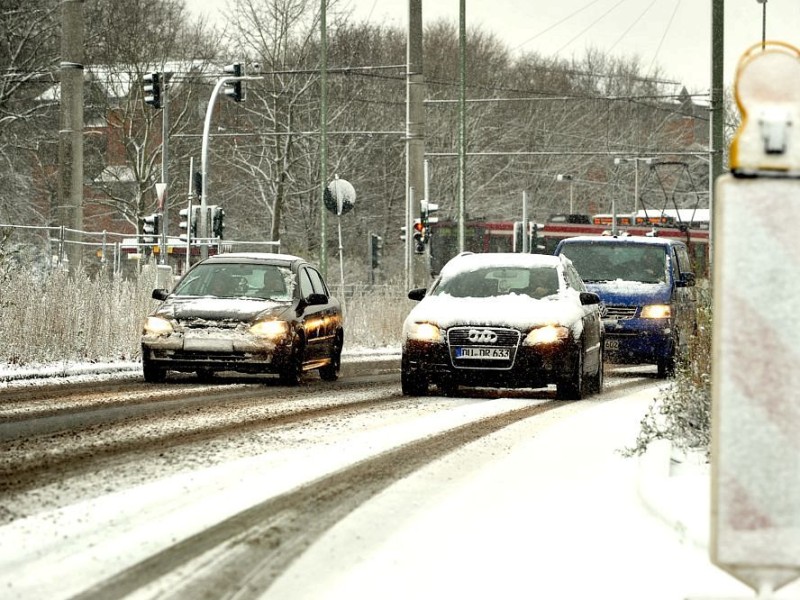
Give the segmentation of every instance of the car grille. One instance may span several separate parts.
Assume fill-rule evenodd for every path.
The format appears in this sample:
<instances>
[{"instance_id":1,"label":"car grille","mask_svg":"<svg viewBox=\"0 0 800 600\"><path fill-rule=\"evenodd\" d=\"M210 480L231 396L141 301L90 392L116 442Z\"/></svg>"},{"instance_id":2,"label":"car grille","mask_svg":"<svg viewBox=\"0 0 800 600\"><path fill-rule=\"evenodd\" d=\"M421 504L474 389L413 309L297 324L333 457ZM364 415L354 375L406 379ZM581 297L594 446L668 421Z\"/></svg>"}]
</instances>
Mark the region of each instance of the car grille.
<instances>
[{"instance_id":1,"label":"car grille","mask_svg":"<svg viewBox=\"0 0 800 600\"><path fill-rule=\"evenodd\" d=\"M605 305L605 312L602 318L609 319L629 319L634 318L638 309L636 306L612 305Z\"/></svg>"},{"instance_id":2,"label":"car grille","mask_svg":"<svg viewBox=\"0 0 800 600\"><path fill-rule=\"evenodd\" d=\"M450 357L454 367L466 369L485 369L508 370L513 366L521 335L519 331L512 329L488 327L456 327L448 330L447 337ZM458 348L486 348L507 351L507 357L501 358L468 358L456 357ZM488 334L484 336L478 335L470 339L470 333L475 331ZM491 342L486 338L492 338Z\"/></svg>"}]
</instances>

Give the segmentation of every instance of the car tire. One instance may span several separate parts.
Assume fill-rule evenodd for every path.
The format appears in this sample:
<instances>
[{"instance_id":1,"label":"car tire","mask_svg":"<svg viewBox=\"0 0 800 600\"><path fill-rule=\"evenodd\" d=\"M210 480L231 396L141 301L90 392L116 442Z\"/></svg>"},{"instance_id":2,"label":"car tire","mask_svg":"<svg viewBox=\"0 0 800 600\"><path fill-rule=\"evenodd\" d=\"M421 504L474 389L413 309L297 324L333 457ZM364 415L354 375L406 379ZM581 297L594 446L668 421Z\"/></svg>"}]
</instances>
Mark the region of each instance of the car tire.
<instances>
[{"instance_id":1,"label":"car tire","mask_svg":"<svg viewBox=\"0 0 800 600\"><path fill-rule=\"evenodd\" d=\"M215 373L213 369L206 368L196 369L196 374L198 378L201 382L209 382L213 380Z\"/></svg>"},{"instance_id":2,"label":"car tire","mask_svg":"<svg viewBox=\"0 0 800 600\"><path fill-rule=\"evenodd\" d=\"M143 357L142 361L143 369L143 375L146 382L151 383L157 383L165 381L166 377L166 369L155 365L148 359Z\"/></svg>"},{"instance_id":3,"label":"car tire","mask_svg":"<svg viewBox=\"0 0 800 600\"><path fill-rule=\"evenodd\" d=\"M590 393L594 394L598 394L602 393L604 385L604 350L603 345L601 342L599 356L599 363L597 372L590 379L588 385Z\"/></svg>"},{"instance_id":4,"label":"car tire","mask_svg":"<svg viewBox=\"0 0 800 600\"><path fill-rule=\"evenodd\" d=\"M284 385L291 386L297 386L303 373L304 353L304 345L302 337L296 333L292 344L293 352L285 364L281 366L278 373L280 382Z\"/></svg>"},{"instance_id":5,"label":"car tire","mask_svg":"<svg viewBox=\"0 0 800 600\"><path fill-rule=\"evenodd\" d=\"M672 354L669 356L664 358L660 358L657 363L657 377L660 379L664 379L670 377L674 375L675 369L675 364L674 355Z\"/></svg>"},{"instance_id":6,"label":"car tire","mask_svg":"<svg viewBox=\"0 0 800 600\"><path fill-rule=\"evenodd\" d=\"M456 396L458 392L459 386L456 382L451 379L445 379L437 383L437 387L441 395L449 397Z\"/></svg>"},{"instance_id":7,"label":"car tire","mask_svg":"<svg viewBox=\"0 0 800 600\"><path fill-rule=\"evenodd\" d=\"M404 356L401 362L401 386L403 395L410 396L423 396L427 395L428 387L428 383L427 379L421 372L411 370Z\"/></svg>"},{"instance_id":8,"label":"car tire","mask_svg":"<svg viewBox=\"0 0 800 600\"><path fill-rule=\"evenodd\" d=\"M576 352L572 371L567 378L557 382L557 388L556 395L558 399L567 400L580 400L584 397L585 391L585 384L583 374L583 352L581 347Z\"/></svg>"},{"instance_id":9,"label":"car tire","mask_svg":"<svg viewBox=\"0 0 800 600\"><path fill-rule=\"evenodd\" d=\"M337 380L339 375L341 364L341 356L343 344L343 337L340 331L337 335L331 351L329 363L319 369L319 373L322 380L331 382Z\"/></svg>"}]
</instances>

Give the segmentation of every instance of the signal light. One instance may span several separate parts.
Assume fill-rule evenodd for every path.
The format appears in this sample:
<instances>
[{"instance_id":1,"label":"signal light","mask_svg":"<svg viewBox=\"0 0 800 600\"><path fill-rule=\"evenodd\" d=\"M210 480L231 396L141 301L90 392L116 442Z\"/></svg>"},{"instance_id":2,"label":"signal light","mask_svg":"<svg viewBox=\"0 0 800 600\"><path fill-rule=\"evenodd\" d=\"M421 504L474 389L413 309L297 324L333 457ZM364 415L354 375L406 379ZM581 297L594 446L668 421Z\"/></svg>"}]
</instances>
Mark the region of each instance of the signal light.
<instances>
[{"instance_id":1,"label":"signal light","mask_svg":"<svg viewBox=\"0 0 800 600\"><path fill-rule=\"evenodd\" d=\"M213 236L222 240L224 229L224 211L222 207L214 205L210 207L211 211Z\"/></svg>"},{"instance_id":2,"label":"signal light","mask_svg":"<svg viewBox=\"0 0 800 600\"><path fill-rule=\"evenodd\" d=\"M242 102L245 98L245 94L242 80L234 80L236 81L226 82L224 89L224 94L232 99L236 102ZM224 66L223 72L234 77L244 77L244 71L243 66L240 62L235 64Z\"/></svg>"},{"instance_id":3,"label":"signal light","mask_svg":"<svg viewBox=\"0 0 800 600\"><path fill-rule=\"evenodd\" d=\"M152 214L141 219L142 223L143 241L145 243L154 243L159 235L160 233L161 215L156 213L157 214Z\"/></svg>"},{"instance_id":4,"label":"signal light","mask_svg":"<svg viewBox=\"0 0 800 600\"><path fill-rule=\"evenodd\" d=\"M379 267L382 255L383 241L381 236L373 233L370 236L371 269L375 269Z\"/></svg>"},{"instance_id":5,"label":"signal light","mask_svg":"<svg viewBox=\"0 0 800 600\"><path fill-rule=\"evenodd\" d=\"M414 249L417 254L423 253L425 249L426 237L426 233L425 228L421 220L415 220L414 227L413 235L413 239L415 243Z\"/></svg>"},{"instance_id":6,"label":"signal light","mask_svg":"<svg viewBox=\"0 0 800 600\"><path fill-rule=\"evenodd\" d=\"M180 224L181 233L179 237L184 241L188 241L197 236L197 226L199 206L193 206L192 209L191 218L189 218L189 212L188 208L180 209L179 214L181 219Z\"/></svg>"},{"instance_id":7,"label":"signal light","mask_svg":"<svg viewBox=\"0 0 800 600\"><path fill-rule=\"evenodd\" d=\"M161 109L161 74L157 72L154 72L143 75L144 102L149 105L157 109Z\"/></svg>"}]
</instances>

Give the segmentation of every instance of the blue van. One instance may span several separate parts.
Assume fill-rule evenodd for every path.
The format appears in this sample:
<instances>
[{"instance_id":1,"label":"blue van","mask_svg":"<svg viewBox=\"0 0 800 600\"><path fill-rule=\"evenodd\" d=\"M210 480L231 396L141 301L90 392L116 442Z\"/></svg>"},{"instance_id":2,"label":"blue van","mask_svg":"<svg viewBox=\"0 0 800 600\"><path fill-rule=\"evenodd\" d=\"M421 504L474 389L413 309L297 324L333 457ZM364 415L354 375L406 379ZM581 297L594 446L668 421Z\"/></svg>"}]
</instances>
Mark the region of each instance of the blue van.
<instances>
[{"instance_id":1,"label":"blue van","mask_svg":"<svg viewBox=\"0 0 800 600\"><path fill-rule=\"evenodd\" d=\"M687 246L678 240L654 237L620 235L616 236L582 236L564 239L556 246L555 255L564 255L572 261L588 290L598 294L604 306L605 349L607 361L620 364L657 364L658 377L666 377L674 371L676 352L686 347L696 328L695 299L694 295L695 275L692 271Z\"/></svg>"}]
</instances>

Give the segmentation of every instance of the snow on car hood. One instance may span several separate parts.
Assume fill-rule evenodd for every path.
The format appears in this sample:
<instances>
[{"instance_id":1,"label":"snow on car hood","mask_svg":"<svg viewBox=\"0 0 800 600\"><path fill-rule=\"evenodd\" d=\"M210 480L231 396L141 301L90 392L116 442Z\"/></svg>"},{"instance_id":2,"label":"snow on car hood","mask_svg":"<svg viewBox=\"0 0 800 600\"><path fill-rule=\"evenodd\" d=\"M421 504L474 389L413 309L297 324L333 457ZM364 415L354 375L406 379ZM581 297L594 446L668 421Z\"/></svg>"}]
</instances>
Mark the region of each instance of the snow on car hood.
<instances>
[{"instance_id":1,"label":"snow on car hood","mask_svg":"<svg viewBox=\"0 0 800 600\"><path fill-rule=\"evenodd\" d=\"M269 313L278 314L282 312L288 307L288 303L270 300L203 297L194 297L190 298L170 298L157 310L156 314L167 317L181 320L188 319L201 319L211 321L251 321Z\"/></svg>"},{"instance_id":2,"label":"snow on car hood","mask_svg":"<svg viewBox=\"0 0 800 600\"><path fill-rule=\"evenodd\" d=\"M549 324L558 324L569 325L580 320L586 309L580 304L578 292L567 290L556 295L541 299L535 299L526 295L514 294L484 298L456 298L446 294L425 297L408 315L405 323L418 322L427 322L435 324L444 329L458 325L488 325L514 328L523 331L527 331L534 327Z\"/></svg>"},{"instance_id":3,"label":"snow on car hood","mask_svg":"<svg viewBox=\"0 0 800 600\"><path fill-rule=\"evenodd\" d=\"M629 305L640 305L662 303L669 303L671 298L671 286L666 283L647 283L619 280L600 282L587 282L586 286L588 290L597 294L605 304Z\"/></svg>"}]
</instances>

